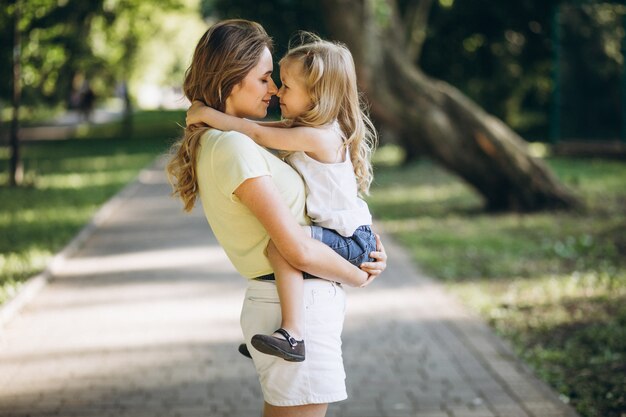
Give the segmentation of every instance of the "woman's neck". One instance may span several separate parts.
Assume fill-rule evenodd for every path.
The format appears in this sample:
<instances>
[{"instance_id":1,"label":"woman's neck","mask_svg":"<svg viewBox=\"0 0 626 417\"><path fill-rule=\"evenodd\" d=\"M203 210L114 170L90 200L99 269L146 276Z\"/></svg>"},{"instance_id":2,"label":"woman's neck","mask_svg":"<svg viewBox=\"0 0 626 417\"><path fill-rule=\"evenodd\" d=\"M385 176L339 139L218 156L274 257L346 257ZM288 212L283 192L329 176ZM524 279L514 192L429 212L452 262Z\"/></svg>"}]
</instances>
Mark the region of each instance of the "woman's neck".
<instances>
[{"instance_id":1,"label":"woman's neck","mask_svg":"<svg viewBox=\"0 0 626 417\"><path fill-rule=\"evenodd\" d=\"M226 103L225 104L224 113L232 116L239 117L243 117L237 109L235 109L231 102L227 99Z\"/></svg>"}]
</instances>

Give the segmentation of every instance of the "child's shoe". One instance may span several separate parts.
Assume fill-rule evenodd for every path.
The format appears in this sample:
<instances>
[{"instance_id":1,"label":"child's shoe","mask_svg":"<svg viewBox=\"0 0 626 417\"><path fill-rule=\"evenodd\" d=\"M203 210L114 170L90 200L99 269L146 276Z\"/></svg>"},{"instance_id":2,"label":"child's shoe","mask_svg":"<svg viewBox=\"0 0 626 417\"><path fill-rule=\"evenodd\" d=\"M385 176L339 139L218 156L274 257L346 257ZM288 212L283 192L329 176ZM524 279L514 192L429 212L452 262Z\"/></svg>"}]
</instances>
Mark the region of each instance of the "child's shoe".
<instances>
[{"instance_id":1,"label":"child's shoe","mask_svg":"<svg viewBox=\"0 0 626 417\"><path fill-rule=\"evenodd\" d=\"M304 340L295 340L284 328L279 328L274 332L280 334L285 338L284 340L270 335L266 335L258 334L253 336L250 343L259 351L263 353L279 357L287 361L294 362L301 362L305 360L305 347Z\"/></svg>"},{"instance_id":2,"label":"child's shoe","mask_svg":"<svg viewBox=\"0 0 626 417\"><path fill-rule=\"evenodd\" d=\"M239 345L238 348L239 353L246 357L251 359L252 358L247 346L245 343L243 343Z\"/></svg>"}]
</instances>

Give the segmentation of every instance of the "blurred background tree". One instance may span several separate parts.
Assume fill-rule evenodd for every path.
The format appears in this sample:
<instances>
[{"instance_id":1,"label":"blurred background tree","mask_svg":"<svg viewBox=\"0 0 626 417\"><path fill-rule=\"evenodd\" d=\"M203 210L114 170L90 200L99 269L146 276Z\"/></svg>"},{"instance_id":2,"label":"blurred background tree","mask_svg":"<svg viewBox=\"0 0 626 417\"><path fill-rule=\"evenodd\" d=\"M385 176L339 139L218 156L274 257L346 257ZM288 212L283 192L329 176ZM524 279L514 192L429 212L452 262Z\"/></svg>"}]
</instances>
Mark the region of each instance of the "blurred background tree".
<instances>
[{"instance_id":1,"label":"blurred background tree","mask_svg":"<svg viewBox=\"0 0 626 417\"><path fill-rule=\"evenodd\" d=\"M414 54L414 61L427 74L452 84L527 139L534 141L546 141L549 135L549 119L553 81L552 67L554 50L552 36L554 11L560 9L563 35L564 91L566 106L603 108L598 113L615 115L620 107L620 80L623 64L620 48L623 31L624 6L598 1L523 0L513 4L480 0L473 1L435 0L399 0L397 4L400 16L414 23L407 30L407 37L416 38L408 53ZM312 30L324 36L332 37L317 2L304 0L261 1L243 0L203 0L203 11L206 16L245 17L261 21L275 39L279 56L283 53L290 36L298 29ZM594 136L600 123L583 123L578 116L566 116L564 136ZM582 97L581 89L597 92L594 99L612 97L592 105ZM417 13L427 15L425 19L409 18ZM576 90L580 96L569 99ZM574 80L586 80L583 84Z\"/></svg>"},{"instance_id":2,"label":"blurred background tree","mask_svg":"<svg viewBox=\"0 0 626 417\"><path fill-rule=\"evenodd\" d=\"M199 8L197 0L166 0L159 2L158 6L147 0L95 0L86 2L78 0L35 0L21 2L22 63L23 103L29 111L30 106L42 105L50 108L71 107L72 92L78 88L83 81L88 81L98 97L114 97L119 83L127 82L129 90L137 96L141 87L147 84L162 85L179 85L196 40L207 27L198 14ZM15 0L0 0L0 5L4 11L0 17L0 25L3 41L0 45L0 56L4 62L11 62L13 39L11 28L12 13ZM10 102L11 83L2 82L0 86L0 103ZM0 79L11 80L11 67L7 65L0 67Z\"/></svg>"},{"instance_id":3,"label":"blurred background tree","mask_svg":"<svg viewBox=\"0 0 626 417\"><path fill-rule=\"evenodd\" d=\"M76 0L0 0L0 29L3 41L0 45L0 56L4 62L13 64L0 66L0 79L9 81L0 84L0 121L12 120L10 137L11 159L9 182L15 186L22 182L18 123L22 120L48 118L65 109L79 109L87 121L96 101L104 102L113 96L123 109L124 119L123 129L126 137L130 137L132 130L131 104L135 96L143 106L154 106L163 90L160 86L178 86L196 40L207 27L200 17L198 0L163 0L155 7L154 3L146 0L96 0L87 2ZM179 89L178 99L183 100Z\"/></svg>"},{"instance_id":4,"label":"blurred background tree","mask_svg":"<svg viewBox=\"0 0 626 417\"><path fill-rule=\"evenodd\" d=\"M626 73L623 53L626 49L624 33L626 26L626 5L609 3L591 4L566 4L559 8L561 48L561 60L560 71L562 91L561 96L561 108L560 139L583 139L587 141L608 140L619 138L626 139L626 132L620 132L626 125L624 106L626 106Z\"/></svg>"},{"instance_id":5,"label":"blurred background tree","mask_svg":"<svg viewBox=\"0 0 626 417\"><path fill-rule=\"evenodd\" d=\"M167 0L156 5L146 0L37 0L24 2L20 26L23 36L22 59L23 102L27 109L72 107L72 94L87 82L98 97L131 96L147 107L162 91L159 86L179 86L195 42L211 20L238 16L260 21L276 41L276 57L282 56L293 33L303 29L346 42L354 54L362 86L372 104L372 113L387 139L402 145L408 161L428 154L471 184L484 197L487 208L494 210L527 210L572 206L577 200L557 183L541 162L529 156L521 136L529 140L547 140L550 123L550 107L553 102L553 12L560 9L564 32L574 48L563 48L562 91L564 135L572 136L584 130L600 132L612 123L604 123L624 101L618 88L608 88L606 95L596 94L616 82L624 68L620 46L624 29L615 6L599 8L574 7L568 12L567 2L524 0L512 4L486 1L424 0L323 1L301 0ZM0 0L5 12L0 18L0 27L7 41L0 44L0 56L9 61L12 53L11 7L16 1ZM7 108L11 90L7 82L0 85L0 108ZM10 66L0 68L1 79L10 80ZM577 83L583 76L589 81L583 89ZM583 92L595 93L595 101ZM576 49L584 39L586 47ZM592 105L596 113L585 111ZM122 100L128 107L131 100Z\"/></svg>"}]
</instances>

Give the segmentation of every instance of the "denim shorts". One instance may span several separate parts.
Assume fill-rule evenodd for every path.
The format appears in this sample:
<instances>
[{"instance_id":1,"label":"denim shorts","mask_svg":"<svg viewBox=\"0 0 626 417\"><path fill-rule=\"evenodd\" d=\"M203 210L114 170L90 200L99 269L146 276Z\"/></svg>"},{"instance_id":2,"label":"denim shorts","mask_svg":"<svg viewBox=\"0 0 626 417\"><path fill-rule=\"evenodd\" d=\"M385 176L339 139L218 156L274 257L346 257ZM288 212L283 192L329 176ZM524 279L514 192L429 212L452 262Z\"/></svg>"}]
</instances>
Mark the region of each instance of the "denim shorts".
<instances>
[{"instance_id":1,"label":"denim shorts","mask_svg":"<svg viewBox=\"0 0 626 417\"><path fill-rule=\"evenodd\" d=\"M311 225L311 234L313 238L322 242L328 246L345 259L354 265L359 267L361 263L366 262L374 261L369 255L371 252L376 250L376 238L369 225L359 226L351 237L345 237L333 230L318 226Z\"/></svg>"}]
</instances>

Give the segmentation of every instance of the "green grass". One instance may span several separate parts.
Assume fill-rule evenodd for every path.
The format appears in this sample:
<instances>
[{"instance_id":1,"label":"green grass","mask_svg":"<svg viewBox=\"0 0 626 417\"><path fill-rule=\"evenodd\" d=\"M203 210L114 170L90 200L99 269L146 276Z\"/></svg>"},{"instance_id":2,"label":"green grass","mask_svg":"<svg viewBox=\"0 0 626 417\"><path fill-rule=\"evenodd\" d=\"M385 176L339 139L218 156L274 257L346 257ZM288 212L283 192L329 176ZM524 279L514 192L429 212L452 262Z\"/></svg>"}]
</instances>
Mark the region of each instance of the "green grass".
<instances>
[{"instance_id":1,"label":"green grass","mask_svg":"<svg viewBox=\"0 0 626 417\"><path fill-rule=\"evenodd\" d=\"M7 187L9 148L0 148L0 250L0 304L13 295L25 280L43 270L54 254L64 247L85 224L102 204L122 188L159 154L167 150L180 131L175 123L184 123L183 112L138 112L134 117L132 133L123 133L121 122L81 129L76 138L24 144L22 148L25 171L25 185L18 188Z\"/></svg>"},{"instance_id":2,"label":"green grass","mask_svg":"<svg viewBox=\"0 0 626 417\"><path fill-rule=\"evenodd\" d=\"M546 212L531 214L487 214L482 211L482 201L467 185L431 162L425 161L406 167L392 165L394 150L382 149L378 156L380 161L375 171L375 181L369 203L376 218L410 250L416 262L431 275L439 279L468 306L481 314L499 334L511 342L520 356L547 382L557 389L563 400L571 403L585 417L625 417L626 404L626 163L592 159L551 158L547 161L561 179L583 198L587 206L585 210L573 212Z\"/></svg>"}]
</instances>

